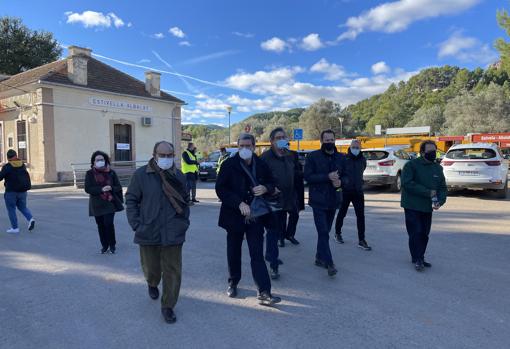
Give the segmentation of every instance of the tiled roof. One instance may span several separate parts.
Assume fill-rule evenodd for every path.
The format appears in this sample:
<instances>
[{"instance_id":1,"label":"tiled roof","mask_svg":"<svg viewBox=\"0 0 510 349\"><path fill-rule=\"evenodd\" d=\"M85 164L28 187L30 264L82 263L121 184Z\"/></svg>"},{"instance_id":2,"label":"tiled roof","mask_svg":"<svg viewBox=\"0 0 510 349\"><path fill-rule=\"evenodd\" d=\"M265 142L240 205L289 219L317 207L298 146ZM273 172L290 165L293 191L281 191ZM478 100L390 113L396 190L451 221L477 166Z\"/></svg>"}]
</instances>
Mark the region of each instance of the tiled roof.
<instances>
[{"instance_id":1,"label":"tiled roof","mask_svg":"<svg viewBox=\"0 0 510 349\"><path fill-rule=\"evenodd\" d=\"M130 76L92 57L88 60L87 67L87 85L85 86L75 84L67 77L67 59L61 60L44 65L13 76L5 80L0 80L0 92L2 92L34 82L38 81L83 87L127 95L157 99L179 103L185 102L169 94L161 91L161 97L155 97L151 95L145 89L145 83Z\"/></svg>"}]
</instances>

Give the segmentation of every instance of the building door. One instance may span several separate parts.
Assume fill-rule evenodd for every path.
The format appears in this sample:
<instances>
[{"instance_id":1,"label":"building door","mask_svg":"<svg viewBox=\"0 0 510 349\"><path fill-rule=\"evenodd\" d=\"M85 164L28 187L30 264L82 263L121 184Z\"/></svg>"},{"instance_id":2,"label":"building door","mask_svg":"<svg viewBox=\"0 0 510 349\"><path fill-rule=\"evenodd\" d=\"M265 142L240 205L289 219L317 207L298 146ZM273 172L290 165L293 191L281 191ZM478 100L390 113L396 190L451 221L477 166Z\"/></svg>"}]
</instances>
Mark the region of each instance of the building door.
<instances>
[{"instance_id":1,"label":"building door","mask_svg":"<svg viewBox=\"0 0 510 349\"><path fill-rule=\"evenodd\" d=\"M27 132L26 121L22 120L23 121L17 121L16 123L17 137L17 142L18 158L23 161L27 161Z\"/></svg>"},{"instance_id":2,"label":"building door","mask_svg":"<svg viewBox=\"0 0 510 349\"><path fill-rule=\"evenodd\" d=\"M114 161L132 161L132 129L131 125L125 124L114 124L114 146L115 152Z\"/></svg>"}]
</instances>

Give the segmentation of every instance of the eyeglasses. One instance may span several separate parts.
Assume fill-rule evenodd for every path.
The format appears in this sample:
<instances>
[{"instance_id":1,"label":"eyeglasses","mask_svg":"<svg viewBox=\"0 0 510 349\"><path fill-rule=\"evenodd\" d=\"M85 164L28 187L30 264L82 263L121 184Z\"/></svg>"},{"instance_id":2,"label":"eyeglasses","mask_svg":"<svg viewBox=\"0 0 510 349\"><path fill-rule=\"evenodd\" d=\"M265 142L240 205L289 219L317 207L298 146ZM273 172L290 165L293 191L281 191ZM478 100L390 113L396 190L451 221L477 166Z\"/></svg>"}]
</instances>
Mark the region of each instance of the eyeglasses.
<instances>
[{"instance_id":1,"label":"eyeglasses","mask_svg":"<svg viewBox=\"0 0 510 349\"><path fill-rule=\"evenodd\" d=\"M172 153L164 154L158 153L156 154L158 158L173 158L174 156L174 154Z\"/></svg>"}]
</instances>

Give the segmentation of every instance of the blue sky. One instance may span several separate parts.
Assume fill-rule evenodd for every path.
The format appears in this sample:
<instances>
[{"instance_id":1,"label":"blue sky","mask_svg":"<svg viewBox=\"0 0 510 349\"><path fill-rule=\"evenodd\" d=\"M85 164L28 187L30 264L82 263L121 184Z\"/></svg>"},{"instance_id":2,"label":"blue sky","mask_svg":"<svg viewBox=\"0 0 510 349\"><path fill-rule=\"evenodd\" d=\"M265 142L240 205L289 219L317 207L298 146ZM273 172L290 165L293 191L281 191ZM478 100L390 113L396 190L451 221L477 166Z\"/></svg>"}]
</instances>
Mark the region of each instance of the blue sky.
<instances>
[{"instance_id":1,"label":"blue sky","mask_svg":"<svg viewBox=\"0 0 510 349\"><path fill-rule=\"evenodd\" d=\"M423 68L447 64L470 68L485 67L499 57L493 47L494 40L505 35L496 22L496 10L505 7L510 10L510 1L502 0L312 0L234 1L228 0L146 1L42 1L28 0L21 2L0 0L0 14L21 17L29 27L53 32L60 44L90 47L97 58L143 81L146 68L162 71L162 88L188 102L182 115L185 123L227 124L226 105L233 106L232 121L236 122L256 112L305 107L322 97L333 100L345 106L385 90L393 82L407 79Z\"/></svg>"}]
</instances>

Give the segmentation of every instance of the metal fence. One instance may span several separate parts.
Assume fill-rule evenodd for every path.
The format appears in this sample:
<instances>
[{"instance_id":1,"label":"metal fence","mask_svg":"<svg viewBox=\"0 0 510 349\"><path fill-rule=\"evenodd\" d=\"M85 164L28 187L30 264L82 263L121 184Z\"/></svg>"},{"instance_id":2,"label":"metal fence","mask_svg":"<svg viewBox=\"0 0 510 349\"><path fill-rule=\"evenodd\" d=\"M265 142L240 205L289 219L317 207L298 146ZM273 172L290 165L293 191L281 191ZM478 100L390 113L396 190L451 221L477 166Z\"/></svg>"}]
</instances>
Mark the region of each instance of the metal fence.
<instances>
[{"instance_id":1,"label":"metal fence","mask_svg":"<svg viewBox=\"0 0 510 349\"><path fill-rule=\"evenodd\" d=\"M118 174L119 180L123 186L127 186L131 177L135 171L137 169L147 164L149 160L143 160L141 161L115 161L111 162L111 168ZM85 179L86 172L90 169L90 162L88 163L70 163L73 171L73 183L76 188L83 188Z\"/></svg>"}]
</instances>

